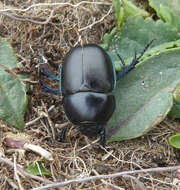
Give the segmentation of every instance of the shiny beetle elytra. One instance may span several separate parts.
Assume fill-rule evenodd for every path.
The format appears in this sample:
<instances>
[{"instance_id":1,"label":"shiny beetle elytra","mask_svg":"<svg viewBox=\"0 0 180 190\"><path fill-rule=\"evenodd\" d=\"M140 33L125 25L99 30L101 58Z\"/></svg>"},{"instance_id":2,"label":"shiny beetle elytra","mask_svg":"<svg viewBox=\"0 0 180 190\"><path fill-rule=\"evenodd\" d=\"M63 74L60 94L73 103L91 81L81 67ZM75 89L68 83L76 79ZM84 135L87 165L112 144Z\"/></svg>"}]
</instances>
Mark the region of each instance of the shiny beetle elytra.
<instances>
[{"instance_id":1,"label":"shiny beetle elytra","mask_svg":"<svg viewBox=\"0 0 180 190\"><path fill-rule=\"evenodd\" d=\"M115 98L112 94L112 92L115 88L116 84L116 81L126 75L129 71L133 69L153 41L153 39L144 49L140 55L136 58L136 53L130 65L126 68L123 60L117 52L117 54L122 63L124 67L123 71L120 74L116 75L115 69L110 57L100 46L93 44L84 45L83 47L79 46L74 47L66 56L64 62L60 68L60 75L58 79L54 75L50 75L42 66L40 69L40 75L42 74L51 79L59 81L59 90L55 90L48 87L43 84L41 80L41 75L39 80L41 87L47 92L54 94L58 94L62 95L63 99L62 100L65 113L69 121L76 125L81 132L85 135L89 137L95 136L100 134L100 144L105 147L105 125L112 115L115 109ZM65 137L67 127L62 130L60 139L63 140Z\"/></svg>"}]
</instances>

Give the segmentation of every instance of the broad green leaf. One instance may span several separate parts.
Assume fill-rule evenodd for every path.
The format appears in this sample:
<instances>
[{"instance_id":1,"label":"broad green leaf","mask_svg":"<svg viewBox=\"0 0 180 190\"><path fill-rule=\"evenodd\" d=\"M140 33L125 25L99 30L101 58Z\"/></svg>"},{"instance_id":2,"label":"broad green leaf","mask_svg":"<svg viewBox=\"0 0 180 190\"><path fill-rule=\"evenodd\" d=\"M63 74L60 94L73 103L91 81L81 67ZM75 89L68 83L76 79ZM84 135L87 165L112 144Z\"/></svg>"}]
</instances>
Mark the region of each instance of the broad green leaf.
<instances>
[{"instance_id":1,"label":"broad green leaf","mask_svg":"<svg viewBox=\"0 0 180 190\"><path fill-rule=\"evenodd\" d=\"M168 116L174 119L175 118L180 118L180 103L179 103L174 100L172 109L171 110L168 114Z\"/></svg>"},{"instance_id":2,"label":"broad green leaf","mask_svg":"<svg viewBox=\"0 0 180 190\"><path fill-rule=\"evenodd\" d=\"M51 173L45 169L44 165L42 161L37 161L35 162L28 167L27 170L28 172L34 175L39 176L51 176Z\"/></svg>"},{"instance_id":3,"label":"broad green leaf","mask_svg":"<svg viewBox=\"0 0 180 190\"><path fill-rule=\"evenodd\" d=\"M169 113L168 116L170 116L172 118L180 118L180 85L178 85L173 93L174 99L173 107Z\"/></svg>"},{"instance_id":4,"label":"broad green leaf","mask_svg":"<svg viewBox=\"0 0 180 190\"><path fill-rule=\"evenodd\" d=\"M180 149L180 134L178 134L176 135L172 136L169 138L169 142L171 146L175 148Z\"/></svg>"},{"instance_id":5,"label":"broad green leaf","mask_svg":"<svg viewBox=\"0 0 180 190\"><path fill-rule=\"evenodd\" d=\"M146 11L135 6L131 1L125 0L113 0L113 2L115 13L115 17L117 21L117 29L121 29L121 26L124 21L129 17L133 17L134 18L138 16L148 17L149 15Z\"/></svg>"},{"instance_id":6,"label":"broad green leaf","mask_svg":"<svg viewBox=\"0 0 180 190\"><path fill-rule=\"evenodd\" d=\"M180 85L178 85L173 93L174 99L173 107L169 113L168 116L170 116L172 118L180 118Z\"/></svg>"},{"instance_id":7,"label":"broad green leaf","mask_svg":"<svg viewBox=\"0 0 180 190\"><path fill-rule=\"evenodd\" d=\"M10 74L4 70L6 69L4 68L12 69L18 66L17 63L16 58L10 45L5 41L0 38L0 119L6 122L8 125L13 126L21 130L24 126L24 115L27 105L26 89L27 89L26 85L17 78L13 78L12 74Z\"/></svg>"},{"instance_id":8,"label":"broad green leaf","mask_svg":"<svg viewBox=\"0 0 180 190\"><path fill-rule=\"evenodd\" d=\"M155 9L156 12L159 18L160 18L171 25L171 26L176 27L180 32L180 0L149 0L149 3L152 8Z\"/></svg>"},{"instance_id":9,"label":"broad green leaf","mask_svg":"<svg viewBox=\"0 0 180 190\"><path fill-rule=\"evenodd\" d=\"M173 93L174 99L173 107L169 113L168 116L170 116L172 118L180 118L180 85L178 85Z\"/></svg>"},{"instance_id":10,"label":"broad green leaf","mask_svg":"<svg viewBox=\"0 0 180 190\"><path fill-rule=\"evenodd\" d=\"M106 35L105 34L103 47L110 55L115 64L116 70L116 71L120 71L121 69L121 63L116 53L115 49L117 49L117 51L125 61L128 65L132 59L134 55L134 52L140 53L149 42L153 39L155 39L155 40L151 47L153 47L162 44L162 49L164 43L169 42L173 44L174 43L170 41L175 41L179 39L180 39L180 35L177 30L177 29L171 27L170 25L159 20L155 22L150 18L144 19L141 17L139 17L135 19L130 18L123 24L121 32L115 34L115 32ZM149 50L146 54L147 55L149 54ZM161 48L158 50L161 51Z\"/></svg>"},{"instance_id":11,"label":"broad green leaf","mask_svg":"<svg viewBox=\"0 0 180 190\"><path fill-rule=\"evenodd\" d=\"M173 104L173 92L178 84L180 83L180 47L176 48L173 48L160 53L157 55L153 55L142 62L143 63L138 64L136 68L123 78L118 81L116 89L114 93L116 100L116 109L112 117L107 124L107 133L108 142L117 141L138 137L144 134L148 131L155 125L156 125L163 120L171 109Z\"/></svg>"},{"instance_id":12,"label":"broad green leaf","mask_svg":"<svg viewBox=\"0 0 180 190\"><path fill-rule=\"evenodd\" d=\"M175 101L180 104L180 85L178 85L175 90L173 94L174 96Z\"/></svg>"}]
</instances>

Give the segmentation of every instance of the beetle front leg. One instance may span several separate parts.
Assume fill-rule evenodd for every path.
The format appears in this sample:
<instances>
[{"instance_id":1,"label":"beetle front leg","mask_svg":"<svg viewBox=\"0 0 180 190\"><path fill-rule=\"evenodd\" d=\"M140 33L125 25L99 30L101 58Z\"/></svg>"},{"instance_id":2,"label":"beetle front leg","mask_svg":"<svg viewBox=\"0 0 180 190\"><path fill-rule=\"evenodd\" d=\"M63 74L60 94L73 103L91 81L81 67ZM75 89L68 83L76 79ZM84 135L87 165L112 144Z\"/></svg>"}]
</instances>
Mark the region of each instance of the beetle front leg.
<instances>
[{"instance_id":1,"label":"beetle front leg","mask_svg":"<svg viewBox=\"0 0 180 190\"><path fill-rule=\"evenodd\" d=\"M100 142L99 140L100 146L101 144L104 148L106 143L105 131L105 127L104 126L100 127L102 128L100 132Z\"/></svg>"},{"instance_id":2,"label":"beetle front leg","mask_svg":"<svg viewBox=\"0 0 180 190\"><path fill-rule=\"evenodd\" d=\"M55 77L57 76L52 75L46 71L43 67L40 67L40 73L41 73L45 76L53 80L55 80L59 81L59 78Z\"/></svg>"},{"instance_id":3,"label":"beetle front leg","mask_svg":"<svg viewBox=\"0 0 180 190\"><path fill-rule=\"evenodd\" d=\"M144 54L152 43L153 43L154 39L150 41L143 50L139 56L139 57L136 56L136 52L135 50L135 54L133 59L129 66L124 68L122 72L118 75L117 74L116 80L118 80L122 78L129 72L138 64L140 59ZM119 54L117 54L123 65L123 66L125 65L124 61Z\"/></svg>"}]
</instances>

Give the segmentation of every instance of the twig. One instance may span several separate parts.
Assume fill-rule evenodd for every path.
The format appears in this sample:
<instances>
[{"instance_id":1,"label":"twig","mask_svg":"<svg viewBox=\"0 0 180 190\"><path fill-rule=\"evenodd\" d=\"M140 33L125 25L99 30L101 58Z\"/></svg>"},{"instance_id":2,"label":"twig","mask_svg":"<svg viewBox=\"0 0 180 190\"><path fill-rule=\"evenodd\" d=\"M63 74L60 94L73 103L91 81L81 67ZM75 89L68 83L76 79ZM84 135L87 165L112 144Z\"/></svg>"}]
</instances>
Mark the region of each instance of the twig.
<instances>
[{"instance_id":1,"label":"twig","mask_svg":"<svg viewBox=\"0 0 180 190\"><path fill-rule=\"evenodd\" d=\"M41 116L39 116L33 120L26 123L25 125L26 127L32 125L41 119L41 118L46 117L46 113L45 115L43 111L40 115ZM48 109L48 113L49 112L53 109L54 109L55 106L54 105L52 106Z\"/></svg>"},{"instance_id":2,"label":"twig","mask_svg":"<svg viewBox=\"0 0 180 190\"><path fill-rule=\"evenodd\" d=\"M113 184L107 182L103 179L100 180L105 184L110 186L114 188L112 189L124 190L125 190L125 189L117 186ZM92 172L94 172L96 176L99 176L98 172L94 169L92 169Z\"/></svg>"},{"instance_id":3,"label":"twig","mask_svg":"<svg viewBox=\"0 0 180 190\"><path fill-rule=\"evenodd\" d=\"M172 187L173 185L173 187L177 187L177 190L180 190L178 189L179 187L179 186L175 184L171 183L173 182L162 181L164 180L159 180L155 178L151 178L153 179L143 176L140 177L144 179L147 181L148 181L148 180L152 182L152 180L162 184L165 185Z\"/></svg>"},{"instance_id":4,"label":"twig","mask_svg":"<svg viewBox=\"0 0 180 190\"><path fill-rule=\"evenodd\" d=\"M79 6L83 4L90 4L105 5L112 5L112 3L100 2L84 1L82 1L76 4L72 4L68 2L62 3L40 3L34 4L24 9L13 8L1 9L0 8L0 12L14 11L25 12L26 12L31 9L36 7L45 6L69 6L74 7L74 8Z\"/></svg>"},{"instance_id":5,"label":"twig","mask_svg":"<svg viewBox=\"0 0 180 190\"><path fill-rule=\"evenodd\" d=\"M118 158L114 155L112 155L114 154L110 152L105 148L101 146L102 149L111 156L119 162L124 163L122 164L128 163L126 164L131 164L132 166L132 163L135 167L136 165L136 169L137 167L142 170L143 169L140 165L135 162L130 161L126 161Z\"/></svg>"},{"instance_id":6,"label":"twig","mask_svg":"<svg viewBox=\"0 0 180 190\"><path fill-rule=\"evenodd\" d=\"M41 103L45 111L45 113L47 117L46 117L48 122L51 129L53 139L56 139L55 130L54 125L52 121L49 116L48 111L46 107L44 102L41 100Z\"/></svg>"},{"instance_id":7,"label":"twig","mask_svg":"<svg viewBox=\"0 0 180 190\"><path fill-rule=\"evenodd\" d=\"M91 27L98 23L102 22L110 13L111 12L113 7L111 5L111 7L106 15L104 15L101 19L96 21L89 25L85 27L78 29L79 32L84 30L88 28L93 28Z\"/></svg>"},{"instance_id":8,"label":"twig","mask_svg":"<svg viewBox=\"0 0 180 190\"><path fill-rule=\"evenodd\" d=\"M25 126L28 127L26 126L31 126L32 125L38 121L45 116L41 115L39 116L33 120L26 123Z\"/></svg>"},{"instance_id":9,"label":"twig","mask_svg":"<svg viewBox=\"0 0 180 190\"><path fill-rule=\"evenodd\" d=\"M152 168L146 169L137 170L121 172L113 174L105 175L93 176L81 179L79 179L69 180L64 182L51 184L44 186L36 188L31 189L33 190L44 190L52 188L61 187L66 185L78 183L82 183L94 180L101 179L105 179L119 177L125 175L129 175L141 173L156 172L160 172L171 171L180 169L180 164L179 166L165 167Z\"/></svg>"},{"instance_id":10,"label":"twig","mask_svg":"<svg viewBox=\"0 0 180 190\"><path fill-rule=\"evenodd\" d=\"M143 183L139 181L136 177L129 175L123 175L123 177L126 177L131 179L136 183L139 188L139 190L146 190L146 188Z\"/></svg>"},{"instance_id":11,"label":"twig","mask_svg":"<svg viewBox=\"0 0 180 190\"><path fill-rule=\"evenodd\" d=\"M50 20L53 16L54 10L52 10L50 15L46 20L41 22L42 21L38 21L28 18L22 18L18 16L16 16L12 14L7 12L7 11L14 10L19 11L23 11L23 12L28 10L33 7L35 7L35 5L40 6L47 6L64 5L62 6L68 5L74 7L76 7L84 3L92 4L90 3L97 4L103 4L100 2L81 2L74 5L69 3L50 3L52 4L46 3L38 4L32 5L29 7L25 9L6 9L2 10L1 8L0 13L1 14L10 18L18 21L29 22L37 24L41 24L44 25L48 23L49 23ZM106 15L105 15L100 19L96 21L89 25L82 28L78 29L79 32L89 28L91 28L96 24L101 22L109 15L112 10L112 5L111 7ZM102 3L105 4L107 3ZM109 3L108 5L110 5Z\"/></svg>"},{"instance_id":12,"label":"twig","mask_svg":"<svg viewBox=\"0 0 180 190\"><path fill-rule=\"evenodd\" d=\"M49 152L45 149L38 145L35 145L31 143L25 143L24 146L25 151L26 150L30 150L37 153L38 154L39 154L44 158L50 161L53 161L54 160L52 155L51 152Z\"/></svg>"},{"instance_id":13,"label":"twig","mask_svg":"<svg viewBox=\"0 0 180 190\"><path fill-rule=\"evenodd\" d=\"M31 20L33 19L27 18L23 18L15 16L7 12L2 12L1 14L10 18L18 21L31 22L32 23L45 25L45 24L49 23L50 20L53 16L54 10L52 10L49 16L46 20L41 22L42 21Z\"/></svg>"},{"instance_id":14,"label":"twig","mask_svg":"<svg viewBox=\"0 0 180 190\"><path fill-rule=\"evenodd\" d=\"M90 143L81 148L76 150L78 152L88 148L89 147L98 142L99 142L99 138Z\"/></svg>"},{"instance_id":15,"label":"twig","mask_svg":"<svg viewBox=\"0 0 180 190\"><path fill-rule=\"evenodd\" d=\"M15 153L14 155L14 174L16 181L17 179L18 185L20 190L24 190L24 188L22 187L20 179L18 175L17 169L16 158Z\"/></svg>"},{"instance_id":16,"label":"twig","mask_svg":"<svg viewBox=\"0 0 180 190\"><path fill-rule=\"evenodd\" d=\"M2 64L0 64L0 67L3 67L5 72L9 73L10 74L16 79L16 77L19 81L25 83L23 82L33 83L31 84L36 84L39 82L35 81L32 81L28 79L23 79L17 75L14 71L11 70L6 66Z\"/></svg>"},{"instance_id":17,"label":"twig","mask_svg":"<svg viewBox=\"0 0 180 190\"><path fill-rule=\"evenodd\" d=\"M45 179L44 178L32 175L29 173L28 173L21 168L21 166L17 165L16 167L18 174L19 172L22 176L26 176L26 177L34 179L42 182L46 184L50 184L53 183L49 180ZM0 157L0 164L1 162L6 164L13 168L14 168L14 163L10 161L10 160L6 158Z\"/></svg>"},{"instance_id":18,"label":"twig","mask_svg":"<svg viewBox=\"0 0 180 190\"><path fill-rule=\"evenodd\" d=\"M34 152L35 152L40 155L44 158L50 161L53 161L53 157L51 152L50 152L38 145L32 143L29 136L24 134L24 133L15 134L10 132L8 132L4 134L3 142L6 146L17 149L26 150L30 150Z\"/></svg>"}]
</instances>

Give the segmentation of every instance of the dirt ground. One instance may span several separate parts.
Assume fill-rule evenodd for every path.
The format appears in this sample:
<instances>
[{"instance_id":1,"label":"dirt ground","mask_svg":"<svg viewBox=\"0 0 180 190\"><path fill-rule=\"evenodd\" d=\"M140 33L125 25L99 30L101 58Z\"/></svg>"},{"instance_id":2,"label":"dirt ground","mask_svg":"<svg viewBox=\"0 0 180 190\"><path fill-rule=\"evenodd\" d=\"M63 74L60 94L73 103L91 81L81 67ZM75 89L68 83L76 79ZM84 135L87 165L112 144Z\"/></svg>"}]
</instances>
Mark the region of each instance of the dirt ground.
<instances>
[{"instance_id":1,"label":"dirt ground","mask_svg":"<svg viewBox=\"0 0 180 190\"><path fill-rule=\"evenodd\" d=\"M56 140L56 136L67 123L63 110L60 97L43 92L38 83L38 69L40 64L44 64L48 71L58 76L58 66L63 63L63 59L68 51L77 44L95 43L100 44L105 33L109 33L116 24L114 17L112 4L112 0L96 1L69 0L71 1L56 0L60 4L52 4L56 1L50 0L2 0L0 3L0 8L4 7L10 11L0 12L0 36L6 39L12 46L16 54L18 62L24 65L31 80L37 83L31 84L28 93L28 108L25 116L26 126L23 132L31 138L31 141L37 143L44 148L53 154L54 161L50 161L44 160L45 168L51 172L52 177L47 177L48 180L55 183L78 178L93 176L100 174L110 174L125 171L179 165L175 152L169 145L168 138L172 135L180 131L180 122L177 120L166 119L161 123L145 135L139 138L127 141L109 143L104 151L100 148L96 138L88 138L84 136L73 126L68 130L67 135L66 142L62 143ZM97 180L89 182L70 185L55 189L102 190L113 190L118 189L133 190L146 188L148 190L177 190L178 187L175 181L177 171L171 172L141 173L130 176L128 175L111 179ZM24 189L26 190L45 185L45 181L40 181L27 176L15 176L15 169L6 163L0 163L0 189L4 190L11 189ZM0 151L4 154L6 158L21 165L25 169L30 164L42 158L39 155L31 151L26 151L23 156L19 151L6 147L3 143L4 132L20 133L15 129L7 126L1 122L0 129ZM148 6L146 1L136 1L137 5L144 8L154 14ZM46 79L46 84L53 88L58 89L58 83L50 81ZM47 3L45 6L38 3ZM39 116L44 113L44 117ZM19 10L10 10L15 8Z\"/></svg>"}]
</instances>

